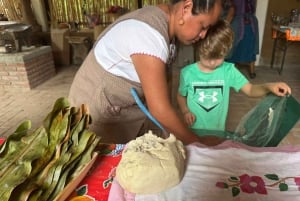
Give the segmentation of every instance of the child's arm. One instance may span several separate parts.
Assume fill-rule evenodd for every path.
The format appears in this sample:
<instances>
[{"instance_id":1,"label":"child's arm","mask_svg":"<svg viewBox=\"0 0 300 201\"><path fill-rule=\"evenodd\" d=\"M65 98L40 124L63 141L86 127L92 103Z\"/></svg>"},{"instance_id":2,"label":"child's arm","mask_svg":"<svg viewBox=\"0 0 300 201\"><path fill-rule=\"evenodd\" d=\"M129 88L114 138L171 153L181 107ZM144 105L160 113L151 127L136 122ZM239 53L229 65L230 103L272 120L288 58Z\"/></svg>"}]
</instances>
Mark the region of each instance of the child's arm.
<instances>
[{"instance_id":1,"label":"child's arm","mask_svg":"<svg viewBox=\"0 0 300 201\"><path fill-rule=\"evenodd\" d=\"M286 83L282 82L273 82L275 83L256 84L247 83L246 85L242 87L241 91L250 97L260 97L265 95L271 92L276 95L279 96L284 96L288 94L291 94L291 89Z\"/></svg>"},{"instance_id":2,"label":"child's arm","mask_svg":"<svg viewBox=\"0 0 300 201\"><path fill-rule=\"evenodd\" d=\"M196 118L194 114L190 111L187 105L187 101L185 96L180 95L179 91L178 93L177 91L177 101L181 112L182 112L184 119L185 123L186 122L188 126L190 126L194 123Z\"/></svg>"}]
</instances>

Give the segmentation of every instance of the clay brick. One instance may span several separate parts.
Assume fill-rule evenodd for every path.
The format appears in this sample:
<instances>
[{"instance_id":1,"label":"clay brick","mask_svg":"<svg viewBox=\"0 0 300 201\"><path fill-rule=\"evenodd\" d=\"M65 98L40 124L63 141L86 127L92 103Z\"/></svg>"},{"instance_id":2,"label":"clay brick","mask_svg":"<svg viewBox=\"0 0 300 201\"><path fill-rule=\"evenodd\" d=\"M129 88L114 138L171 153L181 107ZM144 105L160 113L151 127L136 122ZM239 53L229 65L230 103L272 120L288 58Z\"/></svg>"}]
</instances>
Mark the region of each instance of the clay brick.
<instances>
[{"instance_id":1,"label":"clay brick","mask_svg":"<svg viewBox=\"0 0 300 201\"><path fill-rule=\"evenodd\" d=\"M0 58L0 63L2 64L0 67L0 84L2 89L12 89L29 90L37 86L55 75L55 68L52 53L51 46L42 46L25 52L17 53L16 55L8 54Z\"/></svg>"}]
</instances>

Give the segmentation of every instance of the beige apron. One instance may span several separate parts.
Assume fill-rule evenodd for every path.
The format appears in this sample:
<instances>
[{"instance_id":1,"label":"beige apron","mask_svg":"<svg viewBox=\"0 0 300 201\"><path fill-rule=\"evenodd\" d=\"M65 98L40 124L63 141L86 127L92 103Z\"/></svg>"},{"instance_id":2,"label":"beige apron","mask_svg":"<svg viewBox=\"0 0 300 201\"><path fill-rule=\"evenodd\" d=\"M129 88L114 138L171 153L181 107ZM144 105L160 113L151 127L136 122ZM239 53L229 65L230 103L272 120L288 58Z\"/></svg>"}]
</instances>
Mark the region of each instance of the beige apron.
<instances>
[{"instance_id":1,"label":"beige apron","mask_svg":"<svg viewBox=\"0 0 300 201\"><path fill-rule=\"evenodd\" d=\"M101 136L101 142L106 143L126 143L131 140L136 138L140 131L146 118L146 117L138 107L130 92L131 87L135 87L139 95L143 99L144 97L140 83L134 82L112 74L103 69L96 60L94 54L94 47L88 55L76 74L70 89L69 98L71 104L78 107L82 104L87 104L89 108L92 119L90 130L94 131L99 136ZM166 19L166 15L158 8L152 6L146 9L144 8L131 13L120 18L106 29L98 38L98 40L115 24L123 20L131 18L137 19L146 22L155 28L162 31L166 39L167 33L167 26L162 30L165 25L161 23L167 23L167 20L162 20L162 16ZM155 13L153 17L149 19L151 23L147 22L145 12Z\"/></svg>"}]
</instances>

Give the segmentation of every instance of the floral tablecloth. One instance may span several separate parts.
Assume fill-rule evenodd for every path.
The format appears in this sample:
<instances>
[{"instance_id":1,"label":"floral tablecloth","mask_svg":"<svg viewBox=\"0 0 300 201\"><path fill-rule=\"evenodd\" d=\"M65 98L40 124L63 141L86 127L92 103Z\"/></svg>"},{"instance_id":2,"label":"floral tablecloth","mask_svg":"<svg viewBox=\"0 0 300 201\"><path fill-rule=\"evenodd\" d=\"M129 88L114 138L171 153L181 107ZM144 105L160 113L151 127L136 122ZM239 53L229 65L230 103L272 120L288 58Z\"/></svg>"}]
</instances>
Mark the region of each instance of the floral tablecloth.
<instances>
[{"instance_id":1,"label":"floral tablecloth","mask_svg":"<svg viewBox=\"0 0 300 201\"><path fill-rule=\"evenodd\" d=\"M281 201L300 201L300 147L293 146L277 147L263 147L265 148L251 147L230 141L227 141L215 147L206 147L200 144L194 144L186 146L188 155L187 162L187 167L183 179L177 186L160 193L149 195L136 195L133 201L201 201ZM115 181L113 185L118 185ZM115 194L115 192L110 193Z\"/></svg>"}]
</instances>

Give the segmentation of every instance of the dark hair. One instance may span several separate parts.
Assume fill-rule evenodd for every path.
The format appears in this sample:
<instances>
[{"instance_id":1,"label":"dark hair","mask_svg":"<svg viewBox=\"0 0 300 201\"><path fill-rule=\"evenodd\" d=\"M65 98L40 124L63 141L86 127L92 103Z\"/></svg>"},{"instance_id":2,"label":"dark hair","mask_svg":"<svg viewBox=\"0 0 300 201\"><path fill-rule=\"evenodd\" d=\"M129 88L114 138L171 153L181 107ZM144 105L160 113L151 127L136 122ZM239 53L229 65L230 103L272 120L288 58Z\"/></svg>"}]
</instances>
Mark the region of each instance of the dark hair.
<instances>
[{"instance_id":1,"label":"dark hair","mask_svg":"<svg viewBox=\"0 0 300 201\"><path fill-rule=\"evenodd\" d=\"M221 19L207 31L206 37L198 42L199 54L200 57L207 59L215 59L224 58L228 54L230 49L231 49L234 35L233 31L230 24L226 21Z\"/></svg>"},{"instance_id":2,"label":"dark hair","mask_svg":"<svg viewBox=\"0 0 300 201\"><path fill-rule=\"evenodd\" d=\"M217 1L221 1L219 0L193 0L193 4L192 13L194 15L196 15L200 13L206 13L210 11L214 6ZM178 2L179 2L184 0L172 0L172 4L174 4Z\"/></svg>"}]
</instances>

